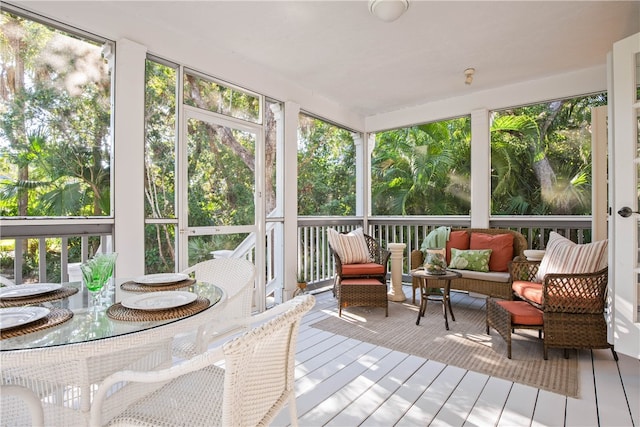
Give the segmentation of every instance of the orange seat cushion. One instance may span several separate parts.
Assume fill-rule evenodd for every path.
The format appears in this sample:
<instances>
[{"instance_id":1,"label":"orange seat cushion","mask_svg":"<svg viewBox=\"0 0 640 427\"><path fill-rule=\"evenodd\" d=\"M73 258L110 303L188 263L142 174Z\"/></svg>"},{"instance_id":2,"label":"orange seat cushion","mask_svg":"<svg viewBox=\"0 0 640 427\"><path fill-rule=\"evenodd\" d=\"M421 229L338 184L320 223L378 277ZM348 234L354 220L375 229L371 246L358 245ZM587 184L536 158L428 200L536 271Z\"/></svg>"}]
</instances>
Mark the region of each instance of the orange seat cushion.
<instances>
[{"instance_id":1,"label":"orange seat cushion","mask_svg":"<svg viewBox=\"0 0 640 427\"><path fill-rule=\"evenodd\" d=\"M511 321L512 325L530 325L535 326L543 324L543 312L525 301L497 301L495 302L511 314Z\"/></svg>"},{"instance_id":2,"label":"orange seat cushion","mask_svg":"<svg viewBox=\"0 0 640 427\"><path fill-rule=\"evenodd\" d=\"M483 233L473 232L470 238L470 249L490 249L492 250L489 262L489 270L497 272L508 272L509 263L513 260L513 244L514 238L512 234L502 234L492 235Z\"/></svg>"},{"instance_id":3,"label":"orange seat cushion","mask_svg":"<svg viewBox=\"0 0 640 427\"><path fill-rule=\"evenodd\" d=\"M451 231L449 235L449 239L446 244L446 257L447 265L449 265L451 258L451 248L463 250L469 250L469 234L463 230L458 231Z\"/></svg>"},{"instance_id":4,"label":"orange seat cushion","mask_svg":"<svg viewBox=\"0 0 640 427\"><path fill-rule=\"evenodd\" d=\"M359 275L368 275L385 274L385 268L383 265L374 263L364 263L360 264L342 264L342 275L346 276Z\"/></svg>"},{"instance_id":5,"label":"orange seat cushion","mask_svg":"<svg viewBox=\"0 0 640 427\"><path fill-rule=\"evenodd\" d=\"M543 286L541 283L537 283L525 281L514 281L512 284L512 290L520 297L526 300L542 305L543 301L543 294L542 290Z\"/></svg>"},{"instance_id":6,"label":"orange seat cushion","mask_svg":"<svg viewBox=\"0 0 640 427\"><path fill-rule=\"evenodd\" d=\"M355 278L357 279L345 279L340 282L341 285L361 285L365 286L376 285L382 285L386 287L383 283L378 280L369 278L359 278L361 279Z\"/></svg>"}]
</instances>

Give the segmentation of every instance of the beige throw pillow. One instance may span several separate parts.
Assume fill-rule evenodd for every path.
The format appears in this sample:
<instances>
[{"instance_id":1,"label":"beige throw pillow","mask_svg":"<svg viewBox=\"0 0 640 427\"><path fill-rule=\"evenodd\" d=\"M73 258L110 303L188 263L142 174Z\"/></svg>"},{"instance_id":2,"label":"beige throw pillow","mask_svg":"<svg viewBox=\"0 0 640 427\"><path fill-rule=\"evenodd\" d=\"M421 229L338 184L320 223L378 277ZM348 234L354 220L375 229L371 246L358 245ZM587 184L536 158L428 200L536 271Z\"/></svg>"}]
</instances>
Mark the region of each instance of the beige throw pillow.
<instances>
[{"instance_id":1,"label":"beige throw pillow","mask_svg":"<svg viewBox=\"0 0 640 427\"><path fill-rule=\"evenodd\" d=\"M600 270L606 267L608 263L607 253L608 247L608 240L597 241L587 244L577 244L555 232L551 232L544 256L541 261L539 269L535 279L536 282L542 283L546 274L563 274L592 273Z\"/></svg>"},{"instance_id":2,"label":"beige throw pillow","mask_svg":"<svg viewBox=\"0 0 640 427\"><path fill-rule=\"evenodd\" d=\"M343 264L349 264L368 263L372 261L362 228L358 228L346 234L342 234L333 229L328 229L328 234L329 244L339 257Z\"/></svg>"}]
</instances>

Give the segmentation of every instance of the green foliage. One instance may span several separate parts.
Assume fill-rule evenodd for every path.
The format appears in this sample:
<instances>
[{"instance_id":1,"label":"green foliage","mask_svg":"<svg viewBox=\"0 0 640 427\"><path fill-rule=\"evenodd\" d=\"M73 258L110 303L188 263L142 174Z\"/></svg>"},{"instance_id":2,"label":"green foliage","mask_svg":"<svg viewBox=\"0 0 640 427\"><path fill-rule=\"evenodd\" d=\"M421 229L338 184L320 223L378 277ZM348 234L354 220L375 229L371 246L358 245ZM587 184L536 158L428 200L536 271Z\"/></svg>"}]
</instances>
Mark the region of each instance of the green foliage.
<instances>
[{"instance_id":1,"label":"green foliage","mask_svg":"<svg viewBox=\"0 0 640 427\"><path fill-rule=\"evenodd\" d=\"M344 216L355 215L355 189L356 182L355 159L355 147L351 133L347 130L304 114L299 115L300 125L298 131L298 214L302 216Z\"/></svg>"},{"instance_id":2,"label":"green foliage","mask_svg":"<svg viewBox=\"0 0 640 427\"><path fill-rule=\"evenodd\" d=\"M109 142L110 112L110 79L107 67L100 53L100 47L46 26L2 12L0 28L0 67L4 76L13 75L13 79L4 82L7 89L2 95L4 109L0 118L0 153L7 161L0 164L0 205L4 214L30 216L105 215L110 213L109 187L110 183L110 146ZM16 77L15 70L24 70L24 74Z\"/></svg>"},{"instance_id":3,"label":"green foliage","mask_svg":"<svg viewBox=\"0 0 640 427\"><path fill-rule=\"evenodd\" d=\"M591 215L591 135L589 130L591 121L591 108L607 104L605 93L551 102L494 112L491 129L492 191L492 214L519 215Z\"/></svg>"},{"instance_id":4,"label":"green foliage","mask_svg":"<svg viewBox=\"0 0 640 427\"><path fill-rule=\"evenodd\" d=\"M468 117L455 119L382 132L376 135L376 146L373 153L372 164L372 210L375 215L432 215L467 214L470 207L470 121Z\"/></svg>"}]
</instances>

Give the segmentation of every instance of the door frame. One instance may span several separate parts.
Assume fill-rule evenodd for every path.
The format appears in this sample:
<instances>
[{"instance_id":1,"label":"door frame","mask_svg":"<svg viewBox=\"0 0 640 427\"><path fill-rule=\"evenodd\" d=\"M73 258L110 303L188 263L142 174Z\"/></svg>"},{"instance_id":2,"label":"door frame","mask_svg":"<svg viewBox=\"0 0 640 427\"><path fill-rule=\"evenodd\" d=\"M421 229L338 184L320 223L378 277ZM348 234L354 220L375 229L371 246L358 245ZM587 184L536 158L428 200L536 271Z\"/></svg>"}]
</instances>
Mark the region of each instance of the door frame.
<instances>
[{"instance_id":1,"label":"door frame","mask_svg":"<svg viewBox=\"0 0 640 427\"><path fill-rule=\"evenodd\" d=\"M255 257L253 261L258 271L264 271L266 264L266 233L264 197L264 190L265 180L261 173L264 169L264 130L262 124L254 124L238 119L203 110L192 106L183 105L181 124L181 129L179 133L177 160L178 168L177 173L179 185L177 201L178 231L177 235L178 245L177 257L179 272L188 267L188 238L192 236L215 235L241 233L255 233ZM200 121L251 133L255 135L255 141L254 154L255 158L254 179L254 224L231 226L218 225L201 227L190 227L188 223L188 157L187 153L188 129L187 123L192 118ZM263 311L265 306L265 276L258 274L255 279L256 291L254 298L254 304L259 311Z\"/></svg>"},{"instance_id":2,"label":"door frame","mask_svg":"<svg viewBox=\"0 0 640 427\"><path fill-rule=\"evenodd\" d=\"M624 207L630 207L634 212L638 212L638 169L640 165L638 133L638 116L640 109L640 103L636 95L638 67L637 55L640 51L640 32L615 43L609 61L609 93L612 109L609 113L611 119L609 129L611 140L609 155L609 190L611 196L609 234L610 238L609 255L609 283L610 321L613 327L609 338L616 351L640 359L640 325L638 317L638 277L640 273L639 262L638 230L640 226L640 215L636 213L627 217L619 216L618 211Z\"/></svg>"}]
</instances>

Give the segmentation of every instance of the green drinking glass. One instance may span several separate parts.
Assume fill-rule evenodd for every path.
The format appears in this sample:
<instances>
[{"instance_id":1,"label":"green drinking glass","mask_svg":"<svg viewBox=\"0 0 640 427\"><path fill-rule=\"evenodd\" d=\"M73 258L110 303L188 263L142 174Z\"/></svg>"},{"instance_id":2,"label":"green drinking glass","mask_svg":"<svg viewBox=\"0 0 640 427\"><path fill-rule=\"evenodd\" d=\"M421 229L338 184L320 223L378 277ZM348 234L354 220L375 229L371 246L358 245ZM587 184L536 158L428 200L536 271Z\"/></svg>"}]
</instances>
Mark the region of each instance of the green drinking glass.
<instances>
[{"instance_id":1,"label":"green drinking glass","mask_svg":"<svg viewBox=\"0 0 640 427\"><path fill-rule=\"evenodd\" d=\"M113 253L109 254L98 254L93 258L80 266L85 285L90 294L89 307L91 309L97 309L100 304L100 293L105 285L113 275L114 268L117 257L117 253Z\"/></svg>"}]
</instances>

